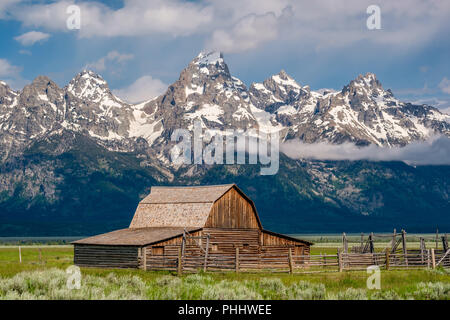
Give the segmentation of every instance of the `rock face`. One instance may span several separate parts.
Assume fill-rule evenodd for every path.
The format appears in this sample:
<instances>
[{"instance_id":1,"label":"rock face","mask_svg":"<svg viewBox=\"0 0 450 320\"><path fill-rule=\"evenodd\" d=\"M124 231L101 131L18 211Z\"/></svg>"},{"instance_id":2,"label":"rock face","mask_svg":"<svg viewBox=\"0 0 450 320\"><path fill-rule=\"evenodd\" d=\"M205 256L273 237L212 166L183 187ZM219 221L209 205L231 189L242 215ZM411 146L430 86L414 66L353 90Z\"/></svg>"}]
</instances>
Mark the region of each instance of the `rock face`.
<instances>
[{"instance_id":1,"label":"rock face","mask_svg":"<svg viewBox=\"0 0 450 320\"><path fill-rule=\"evenodd\" d=\"M309 143L324 141L336 144L351 142L361 146L372 144L385 147L400 146L438 134L450 136L449 116L430 106L405 103L396 99L390 90L385 90L374 74L369 73L352 81L340 91L313 91L307 86L300 85L284 71L247 88L242 81L232 76L221 53L199 53L181 73L179 79L160 96L139 104L129 104L112 94L105 80L93 71L82 71L62 89L50 79L41 75L19 92L13 91L4 81L0 83L0 223L23 228L23 221L34 221L24 233L36 235L35 225L51 219L52 231L71 233L66 221L72 221L81 232L96 219L103 222L106 215L111 217L109 226L121 226L128 221L138 200L155 184L186 184L239 182L261 205L260 211L275 208L260 195L275 192L274 197L291 201L282 213L294 226L298 205L320 212L332 212L337 221L351 211L354 220L362 216L384 216L405 210L408 199L400 207L393 194L401 194L398 190L379 190L378 186L398 180L398 188L416 188L417 214L424 208L436 208L437 212L448 212L448 166L439 172L433 169L413 169L405 165L393 169L391 164L374 165L366 162L356 162L352 165L317 161L281 159L280 174L265 180L241 166L192 166L176 167L169 161L168 152L173 143L169 140L174 129L192 129L195 120L199 120L205 129L217 130L236 129L247 130L280 131L283 140L297 139ZM100 223L90 231L111 230ZM323 218L311 216L309 220L312 226ZM423 193L423 200L419 190L434 190L433 195ZM0 227L0 236L9 231ZM271 215L264 220L276 222ZM384 177L381 183L373 177Z\"/></svg>"},{"instance_id":2,"label":"rock face","mask_svg":"<svg viewBox=\"0 0 450 320\"><path fill-rule=\"evenodd\" d=\"M170 86L164 94L146 102L135 105L129 104L112 94L105 80L93 71L82 71L64 88L60 88L47 77L40 76L20 92L12 91L5 82L0 83L0 139L2 160L17 155L31 142L62 129L82 133L92 138L98 143L112 151L141 152L152 147L154 153L166 158L163 146L170 145L170 136L174 129L192 129L194 120L200 120L204 128L215 130L236 129L246 130L252 128L266 131L279 130L285 140L298 139L308 143L323 141L334 143L353 142L359 145L375 144L381 146L403 146L413 141L426 139L435 134L450 135L449 116L441 113L435 108L425 105L414 105L398 101L389 90L385 90L373 74L369 73L352 81L339 92L312 92L309 87L300 85L284 71L267 79L262 83L253 83L249 89L238 79L232 76L221 54L216 52L201 53L182 71L178 80Z\"/></svg>"},{"instance_id":3,"label":"rock face","mask_svg":"<svg viewBox=\"0 0 450 320\"><path fill-rule=\"evenodd\" d=\"M339 92L314 92L307 86L301 87L283 71L261 83L252 84L250 88L250 95L255 106L270 113L272 122L282 124L287 131L286 140L296 138L308 143L323 141L339 144L345 142L352 142L358 145L365 145L372 144L389 147L396 146L403 146L413 141L426 139L433 135L438 134L450 135L449 117L435 108L425 105L415 105L401 102L395 98L390 90L384 90L374 74L370 73L353 80Z\"/></svg>"}]
</instances>

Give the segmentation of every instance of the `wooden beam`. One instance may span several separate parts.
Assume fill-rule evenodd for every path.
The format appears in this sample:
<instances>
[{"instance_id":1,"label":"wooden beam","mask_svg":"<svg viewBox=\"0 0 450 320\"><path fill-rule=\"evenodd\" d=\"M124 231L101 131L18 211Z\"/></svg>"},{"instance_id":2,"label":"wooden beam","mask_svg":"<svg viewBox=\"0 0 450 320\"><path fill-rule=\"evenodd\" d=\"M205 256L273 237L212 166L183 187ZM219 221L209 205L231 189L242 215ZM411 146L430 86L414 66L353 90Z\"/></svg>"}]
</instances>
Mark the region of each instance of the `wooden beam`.
<instances>
[{"instance_id":1,"label":"wooden beam","mask_svg":"<svg viewBox=\"0 0 450 320\"><path fill-rule=\"evenodd\" d=\"M177 270L177 273L179 276L182 275L182 263L183 263L182 259L183 257L182 252L182 248L180 245L178 252Z\"/></svg>"},{"instance_id":2,"label":"wooden beam","mask_svg":"<svg viewBox=\"0 0 450 320\"><path fill-rule=\"evenodd\" d=\"M204 264L204 268L203 269L205 273L207 270L207 265L209 250L210 238L210 234L207 234L206 244L205 255Z\"/></svg>"},{"instance_id":3,"label":"wooden beam","mask_svg":"<svg viewBox=\"0 0 450 320\"><path fill-rule=\"evenodd\" d=\"M432 269L435 269L436 265L435 256L435 252L433 248L431 250L431 257L432 265Z\"/></svg>"},{"instance_id":4,"label":"wooden beam","mask_svg":"<svg viewBox=\"0 0 450 320\"><path fill-rule=\"evenodd\" d=\"M239 247L236 247L235 258L235 270L237 274L239 271Z\"/></svg>"},{"instance_id":5,"label":"wooden beam","mask_svg":"<svg viewBox=\"0 0 450 320\"><path fill-rule=\"evenodd\" d=\"M340 249L338 249L337 254L338 262L339 272L342 272L343 270L342 256L342 252L341 254Z\"/></svg>"},{"instance_id":6,"label":"wooden beam","mask_svg":"<svg viewBox=\"0 0 450 320\"><path fill-rule=\"evenodd\" d=\"M348 251L348 243L347 239L346 234L344 231L342 237L343 249L344 253L347 253Z\"/></svg>"},{"instance_id":7,"label":"wooden beam","mask_svg":"<svg viewBox=\"0 0 450 320\"><path fill-rule=\"evenodd\" d=\"M293 272L293 263L292 252L292 248L289 248L289 252L288 256L289 262L289 266L290 274L294 273Z\"/></svg>"},{"instance_id":8,"label":"wooden beam","mask_svg":"<svg viewBox=\"0 0 450 320\"><path fill-rule=\"evenodd\" d=\"M446 233L443 237L442 235L443 251L445 252L449 249L448 240L448 236Z\"/></svg>"},{"instance_id":9,"label":"wooden beam","mask_svg":"<svg viewBox=\"0 0 450 320\"><path fill-rule=\"evenodd\" d=\"M143 270L146 271L147 271L147 249L148 248L144 247L141 249L143 256Z\"/></svg>"},{"instance_id":10,"label":"wooden beam","mask_svg":"<svg viewBox=\"0 0 450 320\"><path fill-rule=\"evenodd\" d=\"M407 251L406 242L406 231L402 229L402 244L404 257L406 265L407 267L408 265Z\"/></svg>"},{"instance_id":11,"label":"wooden beam","mask_svg":"<svg viewBox=\"0 0 450 320\"><path fill-rule=\"evenodd\" d=\"M436 265L437 266L439 266L444 259L450 254L450 249L448 249Z\"/></svg>"},{"instance_id":12,"label":"wooden beam","mask_svg":"<svg viewBox=\"0 0 450 320\"><path fill-rule=\"evenodd\" d=\"M373 231L369 236L369 237L370 253L374 253L374 249L373 236Z\"/></svg>"},{"instance_id":13,"label":"wooden beam","mask_svg":"<svg viewBox=\"0 0 450 320\"><path fill-rule=\"evenodd\" d=\"M390 252L389 248L386 248L385 252L386 256L386 270L389 270L390 266Z\"/></svg>"}]
</instances>

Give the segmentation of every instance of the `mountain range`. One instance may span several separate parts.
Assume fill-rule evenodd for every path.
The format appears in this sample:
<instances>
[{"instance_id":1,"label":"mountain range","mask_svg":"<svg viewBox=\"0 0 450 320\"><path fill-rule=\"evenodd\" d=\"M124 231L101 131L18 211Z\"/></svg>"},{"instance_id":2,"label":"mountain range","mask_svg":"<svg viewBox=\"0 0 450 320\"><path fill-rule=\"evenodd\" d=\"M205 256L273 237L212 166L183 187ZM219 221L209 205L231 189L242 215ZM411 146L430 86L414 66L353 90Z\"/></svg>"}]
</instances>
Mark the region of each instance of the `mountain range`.
<instances>
[{"instance_id":1,"label":"mountain range","mask_svg":"<svg viewBox=\"0 0 450 320\"><path fill-rule=\"evenodd\" d=\"M260 176L258 165L174 165L168 156L172 147L171 135L177 128L192 129L194 121L200 120L203 128L214 130L239 129L257 129L268 132L279 131L282 142L299 141L310 144L324 142L337 145L350 142L360 147L375 145L384 148L403 147L418 141L425 141L437 135L450 137L450 116L431 106L400 102L390 90L385 90L372 72L359 76L339 91L329 90L312 91L309 86L299 84L283 70L260 83L253 83L249 87L232 75L220 52L202 52L182 71L179 78L162 95L137 104L127 103L112 93L107 83L100 75L88 70L82 71L62 89L48 77L40 76L20 91L14 91L4 81L0 83L0 236L35 235L87 235L127 226L138 202L149 190L152 185L213 184L236 182L255 202L265 226L282 232L346 232L403 227L422 232L432 232L435 227L450 227L449 178L450 166L410 166L402 162L330 161L290 158L281 154L279 173L273 176Z\"/></svg>"}]
</instances>

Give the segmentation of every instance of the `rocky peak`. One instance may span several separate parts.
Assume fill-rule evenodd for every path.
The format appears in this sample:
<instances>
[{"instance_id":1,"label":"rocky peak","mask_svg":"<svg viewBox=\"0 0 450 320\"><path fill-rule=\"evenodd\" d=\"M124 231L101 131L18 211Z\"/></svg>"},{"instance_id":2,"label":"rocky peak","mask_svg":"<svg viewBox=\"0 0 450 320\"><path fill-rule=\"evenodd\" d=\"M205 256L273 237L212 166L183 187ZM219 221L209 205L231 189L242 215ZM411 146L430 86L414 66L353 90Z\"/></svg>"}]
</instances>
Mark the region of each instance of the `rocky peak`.
<instances>
[{"instance_id":1,"label":"rocky peak","mask_svg":"<svg viewBox=\"0 0 450 320\"><path fill-rule=\"evenodd\" d=\"M348 85L344 87L343 92L349 92L353 95L359 94L372 95L377 96L385 92L381 83L376 77L376 75L372 73L367 73L364 75L360 75L355 79L351 81Z\"/></svg>"},{"instance_id":2,"label":"rocky peak","mask_svg":"<svg viewBox=\"0 0 450 320\"><path fill-rule=\"evenodd\" d=\"M8 105L12 103L14 99L18 94L8 86L8 84L3 81L0 81L0 105Z\"/></svg>"},{"instance_id":3,"label":"rocky peak","mask_svg":"<svg viewBox=\"0 0 450 320\"><path fill-rule=\"evenodd\" d=\"M43 103L45 104L50 102L54 103L59 102L63 99L63 92L61 88L54 82L46 76L39 76L34 79L32 83L24 87L20 95L20 101L25 104L31 106L39 105Z\"/></svg>"},{"instance_id":4,"label":"rocky peak","mask_svg":"<svg viewBox=\"0 0 450 320\"><path fill-rule=\"evenodd\" d=\"M272 113L280 106L293 103L301 96L309 94L309 88L303 88L290 76L282 69L278 74L273 75L261 83L255 83L250 86L250 94L252 98L252 102L259 108L264 109Z\"/></svg>"},{"instance_id":5,"label":"rocky peak","mask_svg":"<svg viewBox=\"0 0 450 320\"><path fill-rule=\"evenodd\" d=\"M92 71L88 70L84 70L71 80L67 87L67 91L79 98L83 100L88 100L97 103L101 101L103 97L112 95L107 83L101 76Z\"/></svg>"}]
</instances>

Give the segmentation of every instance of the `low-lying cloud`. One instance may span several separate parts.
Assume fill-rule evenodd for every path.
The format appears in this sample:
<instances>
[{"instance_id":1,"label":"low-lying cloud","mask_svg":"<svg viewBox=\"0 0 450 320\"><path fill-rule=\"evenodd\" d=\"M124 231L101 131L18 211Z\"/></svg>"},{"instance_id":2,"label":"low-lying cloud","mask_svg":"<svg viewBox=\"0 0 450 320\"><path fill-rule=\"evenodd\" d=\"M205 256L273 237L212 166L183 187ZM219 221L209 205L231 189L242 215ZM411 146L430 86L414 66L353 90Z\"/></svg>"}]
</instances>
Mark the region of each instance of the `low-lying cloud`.
<instances>
[{"instance_id":1,"label":"low-lying cloud","mask_svg":"<svg viewBox=\"0 0 450 320\"><path fill-rule=\"evenodd\" d=\"M167 89L168 85L164 83L160 80L152 77L152 76L147 75L138 79L133 83L129 86L121 89L112 90L114 91L112 92L122 99L128 102L132 103L136 103L144 101L157 96L163 93Z\"/></svg>"},{"instance_id":2,"label":"low-lying cloud","mask_svg":"<svg viewBox=\"0 0 450 320\"><path fill-rule=\"evenodd\" d=\"M291 140L280 145L280 151L289 157L295 159L335 160L359 160L382 161L402 161L411 165L450 165L450 138L443 136L436 136L429 140L421 142L414 142L404 147L397 147L389 148L372 145L364 147L359 147L351 143L346 143L338 145L323 142L311 144Z\"/></svg>"}]
</instances>

